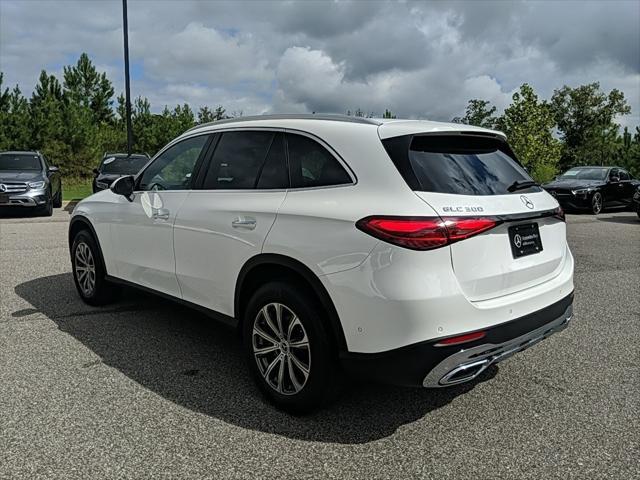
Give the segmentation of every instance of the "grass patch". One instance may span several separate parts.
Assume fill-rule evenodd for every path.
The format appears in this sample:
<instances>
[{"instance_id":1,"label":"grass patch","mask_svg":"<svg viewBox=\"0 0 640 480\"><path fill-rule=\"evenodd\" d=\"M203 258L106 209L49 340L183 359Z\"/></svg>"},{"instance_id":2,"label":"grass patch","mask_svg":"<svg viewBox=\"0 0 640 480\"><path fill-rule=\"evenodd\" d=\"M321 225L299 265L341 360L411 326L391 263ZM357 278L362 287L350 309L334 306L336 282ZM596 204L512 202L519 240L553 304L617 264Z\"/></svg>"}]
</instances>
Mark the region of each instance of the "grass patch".
<instances>
[{"instance_id":1,"label":"grass patch","mask_svg":"<svg viewBox=\"0 0 640 480\"><path fill-rule=\"evenodd\" d=\"M71 178L63 179L63 201L80 200L92 194L92 179Z\"/></svg>"}]
</instances>

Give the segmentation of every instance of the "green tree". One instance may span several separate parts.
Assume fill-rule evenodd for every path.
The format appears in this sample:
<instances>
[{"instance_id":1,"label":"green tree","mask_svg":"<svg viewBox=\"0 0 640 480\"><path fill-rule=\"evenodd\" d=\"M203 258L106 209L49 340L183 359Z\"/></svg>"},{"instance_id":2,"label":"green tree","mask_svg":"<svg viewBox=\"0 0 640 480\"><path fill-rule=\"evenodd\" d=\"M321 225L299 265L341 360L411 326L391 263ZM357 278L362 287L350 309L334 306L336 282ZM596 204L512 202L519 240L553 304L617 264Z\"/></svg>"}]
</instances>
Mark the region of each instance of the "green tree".
<instances>
[{"instance_id":1,"label":"green tree","mask_svg":"<svg viewBox=\"0 0 640 480\"><path fill-rule=\"evenodd\" d=\"M32 140L29 125L30 120L28 100L23 96L17 84L11 92L7 87L3 92L2 89L3 75L0 71L0 150L7 149L14 149L18 150L31 148Z\"/></svg>"},{"instance_id":2,"label":"green tree","mask_svg":"<svg viewBox=\"0 0 640 480\"><path fill-rule=\"evenodd\" d=\"M109 122L113 120L113 112L112 108L114 91L111 81L107 77L105 73L99 73L96 69L86 53L82 53L78 61L75 66L65 66L63 70L63 87L68 97L69 101L88 108L92 113L94 122Z\"/></svg>"},{"instance_id":3,"label":"green tree","mask_svg":"<svg viewBox=\"0 0 640 480\"><path fill-rule=\"evenodd\" d=\"M615 159L615 148L619 127L615 122L616 117L628 114L631 110L624 97L623 93L616 89L611 90L608 94L600 90L600 86L597 82L573 88L566 85L554 91L551 102L555 119L563 142L562 155L560 165L562 169L577 165L585 165L590 164L605 165L611 164Z\"/></svg>"},{"instance_id":4,"label":"green tree","mask_svg":"<svg viewBox=\"0 0 640 480\"><path fill-rule=\"evenodd\" d=\"M32 147L43 150L52 149L56 152L49 152L55 164L60 162L67 149L63 147L63 94L61 84L54 75L48 75L46 71L42 70L37 84L30 99L30 129L32 133ZM61 143L54 147L50 146L54 143Z\"/></svg>"},{"instance_id":5,"label":"green tree","mask_svg":"<svg viewBox=\"0 0 640 480\"><path fill-rule=\"evenodd\" d=\"M552 108L547 102L539 100L532 87L524 83L517 92L512 95L513 102L496 122L496 128L503 131L507 136L510 145L521 162L538 182L550 181L556 173L561 149L560 143L553 135L555 124Z\"/></svg>"},{"instance_id":6,"label":"green tree","mask_svg":"<svg viewBox=\"0 0 640 480\"><path fill-rule=\"evenodd\" d=\"M467 106L464 117L455 117L452 121L455 123L461 123L490 129L494 128L497 120L495 116L496 109L495 105L490 107L490 102L488 101L477 99L470 99Z\"/></svg>"},{"instance_id":7,"label":"green tree","mask_svg":"<svg viewBox=\"0 0 640 480\"><path fill-rule=\"evenodd\" d=\"M396 117L397 116L390 111L391 110L385 109L385 111L382 118L387 119L395 119Z\"/></svg>"}]
</instances>

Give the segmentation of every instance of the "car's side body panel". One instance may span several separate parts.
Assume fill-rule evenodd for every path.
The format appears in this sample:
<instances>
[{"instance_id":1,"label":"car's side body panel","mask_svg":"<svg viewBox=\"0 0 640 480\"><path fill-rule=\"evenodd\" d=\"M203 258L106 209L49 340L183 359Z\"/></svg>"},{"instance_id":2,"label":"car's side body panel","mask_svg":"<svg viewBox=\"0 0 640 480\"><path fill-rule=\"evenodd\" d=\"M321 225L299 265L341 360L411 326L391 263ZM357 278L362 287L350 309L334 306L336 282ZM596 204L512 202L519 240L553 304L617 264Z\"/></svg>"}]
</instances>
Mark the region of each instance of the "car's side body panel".
<instances>
[{"instance_id":1,"label":"car's side body panel","mask_svg":"<svg viewBox=\"0 0 640 480\"><path fill-rule=\"evenodd\" d=\"M175 255L175 268L183 299L220 312L227 315L234 315L234 293L235 282L244 264L252 257L262 252L263 243L274 222L276 214L286 195L286 190L267 190L263 191L243 190L194 190L189 193L188 199L177 218L174 229Z\"/></svg>"}]
</instances>

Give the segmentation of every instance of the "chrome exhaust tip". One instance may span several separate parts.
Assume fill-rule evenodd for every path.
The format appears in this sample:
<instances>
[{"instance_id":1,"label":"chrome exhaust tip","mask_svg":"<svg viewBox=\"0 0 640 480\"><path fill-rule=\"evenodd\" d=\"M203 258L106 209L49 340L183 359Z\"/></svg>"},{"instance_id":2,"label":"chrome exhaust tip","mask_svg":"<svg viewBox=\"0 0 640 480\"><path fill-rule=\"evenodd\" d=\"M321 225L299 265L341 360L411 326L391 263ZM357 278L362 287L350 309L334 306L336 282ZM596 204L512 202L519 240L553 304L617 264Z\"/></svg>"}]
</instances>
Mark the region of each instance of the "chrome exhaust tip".
<instances>
[{"instance_id":1,"label":"chrome exhaust tip","mask_svg":"<svg viewBox=\"0 0 640 480\"><path fill-rule=\"evenodd\" d=\"M449 372L440 379L439 384L443 386L448 386L469 381L475 378L483 372L492 362L490 359L485 359L459 366Z\"/></svg>"}]
</instances>

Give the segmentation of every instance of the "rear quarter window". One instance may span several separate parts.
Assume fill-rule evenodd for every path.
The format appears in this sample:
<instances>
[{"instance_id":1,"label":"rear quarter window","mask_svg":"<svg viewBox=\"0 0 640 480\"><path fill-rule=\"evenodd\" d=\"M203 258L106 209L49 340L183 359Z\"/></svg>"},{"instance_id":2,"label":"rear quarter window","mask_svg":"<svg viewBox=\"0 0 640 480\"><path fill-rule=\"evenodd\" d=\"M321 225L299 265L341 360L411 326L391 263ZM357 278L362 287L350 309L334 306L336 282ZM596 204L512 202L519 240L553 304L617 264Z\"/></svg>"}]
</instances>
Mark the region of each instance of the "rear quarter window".
<instances>
[{"instance_id":1,"label":"rear quarter window","mask_svg":"<svg viewBox=\"0 0 640 480\"><path fill-rule=\"evenodd\" d=\"M288 154L290 166L291 186L297 188L343 185L352 183L351 177L337 159L315 140L302 135L287 133Z\"/></svg>"},{"instance_id":2,"label":"rear quarter window","mask_svg":"<svg viewBox=\"0 0 640 480\"><path fill-rule=\"evenodd\" d=\"M409 186L414 190L419 191L467 195L496 195L509 194L508 188L516 182L531 181L531 177L515 158L510 149L501 139L471 135L416 135L384 139L383 143L392 160ZM540 191L540 187L536 186L518 190L517 193Z\"/></svg>"}]
</instances>

